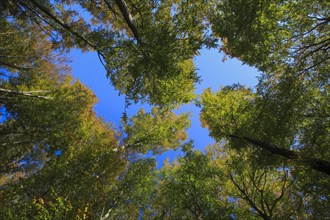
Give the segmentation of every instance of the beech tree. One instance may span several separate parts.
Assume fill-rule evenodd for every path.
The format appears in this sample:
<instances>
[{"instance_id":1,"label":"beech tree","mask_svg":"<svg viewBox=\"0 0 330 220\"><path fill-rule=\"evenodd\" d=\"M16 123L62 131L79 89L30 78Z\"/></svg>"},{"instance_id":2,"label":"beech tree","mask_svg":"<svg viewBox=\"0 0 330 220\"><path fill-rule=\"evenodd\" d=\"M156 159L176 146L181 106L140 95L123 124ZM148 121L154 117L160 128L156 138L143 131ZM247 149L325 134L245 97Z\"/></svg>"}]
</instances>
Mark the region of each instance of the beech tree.
<instances>
[{"instance_id":1,"label":"beech tree","mask_svg":"<svg viewBox=\"0 0 330 220\"><path fill-rule=\"evenodd\" d=\"M107 75L116 89L122 94L126 95L129 100L138 101L147 101L152 104L156 104L164 106L173 106L189 102L194 98L194 85L198 80L194 66L191 60L203 45L214 46L215 41L210 34L204 34L207 27L206 17L204 12L208 11L209 4L204 1L185 2L177 1L148 1L144 2L138 1L108 0L92 2L86 1L40 1L36 0L22 1L7 1L1 2L1 10L4 11L4 16L13 16L23 22L33 22L45 31L50 37L55 47L66 49L77 47L83 50L96 50L107 71ZM80 13L79 10L84 10L93 17L90 20Z\"/></svg>"},{"instance_id":2,"label":"beech tree","mask_svg":"<svg viewBox=\"0 0 330 220\"><path fill-rule=\"evenodd\" d=\"M239 147L253 145L293 161L300 161L299 163L319 171L329 174L330 161L327 152L328 138L324 136L328 130L329 115L328 108L328 55L326 36L329 32L329 21L325 14L329 7L328 3L323 2L317 3L310 1L289 2L281 4L277 2L250 1L244 2L222 1L218 6L220 10L216 12L214 30L223 40L223 49L228 54L256 67L263 72L255 91L238 86L227 87L213 95L208 89L202 96L202 103L203 107L201 115L202 120L210 129L211 135L219 140L224 137L231 140L231 144ZM246 16L250 16L249 23L245 26L238 22ZM248 13L243 13L242 6L248 7ZM261 34L254 37L258 30ZM305 19L298 22L301 17ZM234 18L230 22L229 18Z\"/></svg>"},{"instance_id":3,"label":"beech tree","mask_svg":"<svg viewBox=\"0 0 330 220\"><path fill-rule=\"evenodd\" d=\"M1 124L1 161L1 174L12 172L18 163L28 155L32 157L37 158L43 154L42 151L53 152L56 150L62 150L73 140L69 134L70 131L78 131L82 120L83 115L87 113L95 101L95 98L89 90L79 82L72 82L72 77L66 73L68 68L62 60L62 58L53 53L46 36L38 28L25 24L20 24L20 29L16 29L15 25L2 19L3 23L3 45L1 53L3 62L1 68L1 87L0 91L1 97L0 102L3 120ZM34 40L35 36L39 41Z\"/></svg>"},{"instance_id":4,"label":"beech tree","mask_svg":"<svg viewBox=\"0 0 330 220\"><path fill-rule=\"evenodd\" d=\"M292 97L299 107L288 103L284 106L278 104L277 101L283 101L273 97L264 98L253 94L250 90L240 87L224 88L215 94L209 90L205 91L202 97L203 108L201 114L201 118L205 126L208 126L213 137L220 141L224 138L230 140L229 146L238 148L254 146L266 151L277 156L281 156L290 161L295 161L299 164L304 165L329 175L329 161L326 154L314 156L304 155L304 147L309 147L310 142L301 130L305 130L304 126L311 126L309 117L307 115L309 110L307 103L299 102L298 98L312 101L304 97ZM324 144L325 138L319 145L315 144L319 151L327 151ZM319 128L325 131L319 130L321 134L315 133L313 134L323 136L327 129L327 124ZM315 90L312 97L316 98ZM303 107L307 108L305 114Z\"/></svg>"}]
</instances>

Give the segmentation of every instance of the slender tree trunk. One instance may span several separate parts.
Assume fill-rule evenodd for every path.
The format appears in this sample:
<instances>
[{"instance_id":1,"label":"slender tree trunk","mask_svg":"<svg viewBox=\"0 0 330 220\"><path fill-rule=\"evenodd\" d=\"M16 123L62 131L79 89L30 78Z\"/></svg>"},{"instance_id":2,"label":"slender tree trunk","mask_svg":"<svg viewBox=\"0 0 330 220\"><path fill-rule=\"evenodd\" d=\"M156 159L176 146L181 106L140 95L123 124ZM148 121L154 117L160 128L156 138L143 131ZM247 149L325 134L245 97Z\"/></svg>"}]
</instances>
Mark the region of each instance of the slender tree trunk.
<instances>
[{"instance_id":1,"label":"slender tree trunk","mask_svg":"<svg viewBox=\"0 0 330 220\"><path fill-rule=\"evenodd\" d=\"M270 152L284 157L288 159L295 160L301 164L306 165L315 170L319 171L328 175L330 175L330 162L328 161L316 158L308 157L301 157L297 152L283 148L280 147L273 144L264 142L247 137L242 136L242 137L235 135L227 135L231 138L244 140L261 148L270 151Z\"/></svg>"}]
</instances>

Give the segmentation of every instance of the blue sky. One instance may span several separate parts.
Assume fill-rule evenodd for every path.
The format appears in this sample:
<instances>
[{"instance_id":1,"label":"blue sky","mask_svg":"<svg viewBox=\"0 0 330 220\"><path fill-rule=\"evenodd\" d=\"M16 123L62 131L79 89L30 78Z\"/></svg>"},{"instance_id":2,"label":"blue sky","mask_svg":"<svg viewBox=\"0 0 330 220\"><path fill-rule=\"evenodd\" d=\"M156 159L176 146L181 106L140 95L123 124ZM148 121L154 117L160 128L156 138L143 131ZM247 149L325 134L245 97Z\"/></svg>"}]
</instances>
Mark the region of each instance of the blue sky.
<instances>
[{"instance_id":1,"label":"blue sky","mask_svg":"<svg viewBox=\"0 0 330 220\"><path fill-rule=\"evenodd\" d=\"M106 73L96 54L91 52L87 53L81 53L78 49L71 52L73 76L77 79L79 79L92 90L97 97L99 101L95 108L96 112L100 116L106 121L111 122L117 127L119 127L121 117L124 110L124 96L118 96L118 92L116 92L110 82L106 77ZM202 81L200 84L196 85L196 93L201 94L204 89L211 87L214 92L223 86L230 85L234 83L239 83L250 87L254 87L258 81L256 77L259 75L256 69L244 65L236 59L228 59L223 63L223 55L216 50L209 50L203 49L200 56L196 57L194 61ZM191 112L192 116L192 124L188 132L190 139L194 140L196 149L202 150L208 145L215 142L208 135L208 130L201 127L199 120L199 109L192 104L182 106L177 112ZM160 167L164 159L168 157L172 160L176 158L181 152L170 151L162 155L156 157ZM127 112L129 116L134 114L142 107L149 109L147 105L136 104L130 106Z\"/></svg>"}]
</instances>

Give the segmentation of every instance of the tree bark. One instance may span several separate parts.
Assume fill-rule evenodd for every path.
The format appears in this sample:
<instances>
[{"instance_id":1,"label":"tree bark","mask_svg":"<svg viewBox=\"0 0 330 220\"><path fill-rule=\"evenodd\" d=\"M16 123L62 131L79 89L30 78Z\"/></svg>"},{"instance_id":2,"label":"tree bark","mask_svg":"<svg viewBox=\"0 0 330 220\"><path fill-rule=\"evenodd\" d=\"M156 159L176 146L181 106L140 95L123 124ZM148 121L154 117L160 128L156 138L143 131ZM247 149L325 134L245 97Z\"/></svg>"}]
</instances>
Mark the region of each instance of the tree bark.
<instances>
[{"instance_id":1,"label":"tree bark","mask_svg":"<svg viewBox=\"0 0 330 220\"><path fill-rule=\"evenodd\" d=\"M141 43L140 37L137 29L135 25L133 24L132 17L129 11L128 10L127 6L125 2L121 0L115 0L115 1L119 8L128 26L132 32L138 43Z\"/></svg>"},{"instance_id":2,"label":"tree bark","mask_svg":"<svg viewBox=\"0 0 330 220\"><path fill-rule=\"evenodd\" d=\"M244 140L254 145L266 150L270 151L270 152L284 157L288 159L297 161L298 162L303 165L306 165L313 169L328 175L330 175L330 162L328 161L316 158L308 157L301 157L297 152L280 147L270 143L263 142L258 140L243 136L231 135L227 135L231 138Z\"/></svg>"}]
</instances>

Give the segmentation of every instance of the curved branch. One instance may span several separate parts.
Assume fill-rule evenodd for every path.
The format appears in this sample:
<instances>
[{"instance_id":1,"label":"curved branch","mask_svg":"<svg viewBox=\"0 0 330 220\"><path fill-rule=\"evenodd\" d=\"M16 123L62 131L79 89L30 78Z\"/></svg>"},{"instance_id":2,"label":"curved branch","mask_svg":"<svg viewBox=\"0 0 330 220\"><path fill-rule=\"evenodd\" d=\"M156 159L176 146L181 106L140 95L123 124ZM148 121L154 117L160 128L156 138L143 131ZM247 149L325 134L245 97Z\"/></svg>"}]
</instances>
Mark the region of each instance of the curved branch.
<instances>
[{"instance_id":1,"label":"curved branch","mask_svg":"<svg viewBox=\"0 0 330 220\"><path fill-rule=\"evenodd\" d=\"M79 39L81 40L94 49L97 50L96 46L84 36L81 34L80 34L62 20L56 16L47 8L45 6L34 0L28 0L28 2L29 2L37 8L43 13L49 17L63 28ZM24 6L30 8L22 1L20 1L20 4Z\"/></svg>"}]
</instances>

